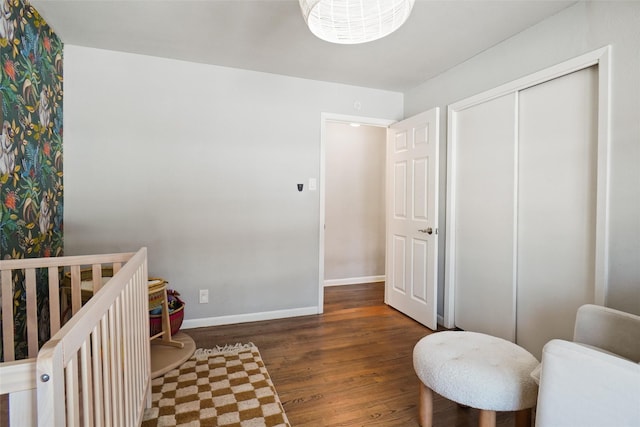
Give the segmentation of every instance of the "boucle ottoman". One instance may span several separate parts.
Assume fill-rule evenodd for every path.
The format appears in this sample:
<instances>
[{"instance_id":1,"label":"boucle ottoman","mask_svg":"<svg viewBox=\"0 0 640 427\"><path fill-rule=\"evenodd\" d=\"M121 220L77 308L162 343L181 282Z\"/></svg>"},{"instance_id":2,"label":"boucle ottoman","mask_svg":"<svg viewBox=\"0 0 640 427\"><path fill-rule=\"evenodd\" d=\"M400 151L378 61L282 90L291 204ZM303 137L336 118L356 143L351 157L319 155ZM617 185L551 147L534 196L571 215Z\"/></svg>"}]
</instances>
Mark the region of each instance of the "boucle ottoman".
<instances>
[{"instance_id":1,"label":"boucle ottoman","mask_svg":"<svg viewBox=\"0 0 640 427\"><path fill-rule=\"evenodd\" d=\"M516 426L531 424L531 408L535 406L537 397L537 384L529 374L539 365L538 360L526 350L506 340L484 334L464 331L444 331L429 335L421 339L414 348L413 361L415 372L421 381L420 392L420 423L422 427L431 427L433 410L432 403L432 391L459 404L480 409L480 427L495 426L496 411L516 411Z\"/></svg>"}]
</instances>

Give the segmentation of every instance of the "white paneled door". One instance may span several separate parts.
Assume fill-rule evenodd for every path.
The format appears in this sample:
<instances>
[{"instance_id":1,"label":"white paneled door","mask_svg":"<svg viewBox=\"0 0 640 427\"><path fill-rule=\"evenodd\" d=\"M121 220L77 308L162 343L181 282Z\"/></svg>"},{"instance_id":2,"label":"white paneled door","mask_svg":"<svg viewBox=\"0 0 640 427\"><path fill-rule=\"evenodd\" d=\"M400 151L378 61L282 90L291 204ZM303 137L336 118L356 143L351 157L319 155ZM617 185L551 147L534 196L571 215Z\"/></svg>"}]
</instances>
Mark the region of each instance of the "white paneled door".
<instances>
[{"instance_id":1,"label":"white paneled door","mask_svg":"<svg viewBox=\"0 0 640 427\"><path fill-rule=\"evenodd\" d=\"M438 224L438 154L439 132L439 109L436 108L391 125L387 135L387 208L386 280L385 299L386 303L435 331L437 325L437 274Z\"/></svg>"}]
</instances>

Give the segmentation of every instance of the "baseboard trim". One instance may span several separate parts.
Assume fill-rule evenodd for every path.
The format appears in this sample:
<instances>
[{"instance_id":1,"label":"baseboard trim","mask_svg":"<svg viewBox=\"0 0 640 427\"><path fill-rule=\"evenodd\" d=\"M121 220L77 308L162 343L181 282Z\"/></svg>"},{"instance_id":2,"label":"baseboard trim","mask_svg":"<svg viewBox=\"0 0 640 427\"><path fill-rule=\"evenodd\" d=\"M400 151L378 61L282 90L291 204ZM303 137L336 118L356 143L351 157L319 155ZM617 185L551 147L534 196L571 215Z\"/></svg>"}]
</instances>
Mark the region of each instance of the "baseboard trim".
<instances>
[{"instance_id":1,"label":"baseboard trim","mask_svg":"<svg viewBox=\"0 0 640 427\"><path fill-rule=\"evenodd\" d=\"M385 281L385 275L379 275L377 276L367 276L350 278L338 279L324 280L324 287L334 286L338 286L359 284L379 282Z\"/></svg>"},{"instance_id":2,"label":"baseboard trim","mask_svg":"<svg viewBox=\"0 0 640 427\"><path fill-rule=\"evenodd\" d=\"M313 315L320 313L317 307L304 307L300 308L253 313L194 319L184 319L181 329L185 329L243 323L294 317Z\"/></svg>"}]
</instances>

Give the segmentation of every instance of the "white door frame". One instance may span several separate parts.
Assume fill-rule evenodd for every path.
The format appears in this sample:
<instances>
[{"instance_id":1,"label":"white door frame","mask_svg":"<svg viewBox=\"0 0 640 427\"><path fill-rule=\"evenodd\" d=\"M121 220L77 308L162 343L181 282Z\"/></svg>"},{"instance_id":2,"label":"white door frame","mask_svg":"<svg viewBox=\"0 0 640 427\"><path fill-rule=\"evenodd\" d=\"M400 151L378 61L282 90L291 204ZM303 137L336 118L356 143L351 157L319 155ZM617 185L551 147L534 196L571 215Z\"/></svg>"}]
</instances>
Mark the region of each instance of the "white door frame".
<instances>
[{"instance_id":1,"label":"white door frame","mask_svg":"<svg viewBox=\"0 0 640 427\"><path fill-rule=\"evenodd\" d=\"M320 196L319 211L319 272L318 295L318 305L317 310L318 314L322 314L324 309L324 281L325 221L325 179L326 157L326 126L327 122L358 123L364 125L375 126L387 128L397 120L365 117L330 113L321 113L320 155L319 198Z\"/></svg>"},{"instance_id":2,"label":"white door frame","mask_svg":"<svg viewBox=\"0 0 640 427\"><path fill-rule=\"evenodd\" d=\"M454 306L455 300L454 278L455 266L455 204L456 190L455 179L456 137L455 133L457 112L478 104L557 78L598 64L598 130L597 153L597 172L595 266L595 304L605 305L608 282L609 197L610 127L610 56L611 46L606 46L538 72L455 103L448 106L447 159L447 201L446 218L445 271L444 327L451 328L455 326Z\"/></svg>"}]
</instances>

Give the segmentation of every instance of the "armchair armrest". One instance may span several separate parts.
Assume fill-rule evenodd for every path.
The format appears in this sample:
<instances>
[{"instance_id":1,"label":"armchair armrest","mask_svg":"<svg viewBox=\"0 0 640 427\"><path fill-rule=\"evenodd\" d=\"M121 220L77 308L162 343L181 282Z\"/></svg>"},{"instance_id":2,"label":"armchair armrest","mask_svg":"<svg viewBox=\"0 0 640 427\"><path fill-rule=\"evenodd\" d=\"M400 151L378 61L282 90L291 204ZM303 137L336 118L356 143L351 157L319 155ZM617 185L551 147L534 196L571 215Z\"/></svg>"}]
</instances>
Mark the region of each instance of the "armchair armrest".
<instances>
[{"instance_id":1,"label":"armchair armrest","mask_svg":"<svg viewBox=\"0 0 640 427\"><path fill-rule=\"evenodd\" d=\"M536 427L565 426L637 426L640 419L640 365L630 361L585 345L561 340L552 340L543 347L542 363L536 420Z\"/></svg>"},{"instance_id":2,"label":"armchair armrest","mask_svg":"<svg viewBox=\"0 0 640 427\"><path fill-rule=\"evenodd\" d=\"M605 350L635 362L640 362L640 316L597 305L588 304L580 307L577 312L573 341L585 344Z\"/></svg>"}]
</instances>

